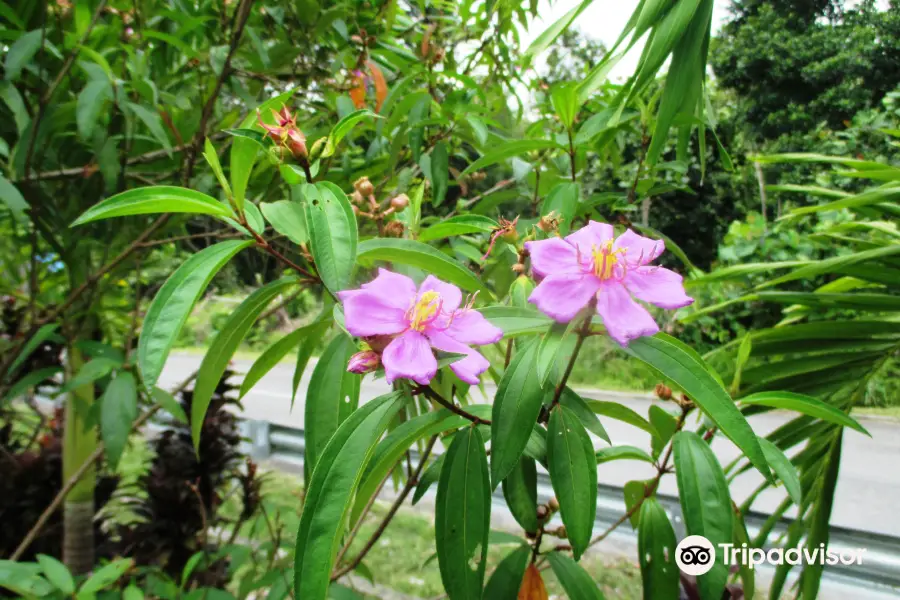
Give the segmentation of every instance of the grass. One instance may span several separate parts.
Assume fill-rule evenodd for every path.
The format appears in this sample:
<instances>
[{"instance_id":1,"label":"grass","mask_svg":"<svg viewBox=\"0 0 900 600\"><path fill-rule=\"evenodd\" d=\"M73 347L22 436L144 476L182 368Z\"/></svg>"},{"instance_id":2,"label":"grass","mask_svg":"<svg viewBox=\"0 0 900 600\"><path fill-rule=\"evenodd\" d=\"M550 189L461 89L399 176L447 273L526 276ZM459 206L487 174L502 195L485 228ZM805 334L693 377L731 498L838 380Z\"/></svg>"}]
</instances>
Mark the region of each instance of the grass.
<instances>
[{"instance_id":1,"label":"grass","mask_svg":"<svg viewBox=\"0 0 900 600\"><path fill-rule=\"evenodd\" d=\"M871 416L887 418L896 420L900 420L900 406L889 406L887 407L855 407L852 411L852 416Z\"/></svg>"}]
</instances>

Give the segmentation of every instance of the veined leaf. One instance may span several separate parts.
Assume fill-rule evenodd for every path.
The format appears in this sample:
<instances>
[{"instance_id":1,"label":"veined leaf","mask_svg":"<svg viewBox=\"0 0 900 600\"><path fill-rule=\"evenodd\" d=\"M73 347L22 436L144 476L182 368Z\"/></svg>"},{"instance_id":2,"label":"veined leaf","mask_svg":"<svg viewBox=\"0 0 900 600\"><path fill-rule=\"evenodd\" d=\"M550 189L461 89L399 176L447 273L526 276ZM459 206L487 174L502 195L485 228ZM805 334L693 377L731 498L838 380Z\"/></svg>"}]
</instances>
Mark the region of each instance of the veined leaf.
<instances>
[{"instance_id":1,"label":"veined leaf","mask_svg":"<svg viewBox=\"0 0 900 600\"><path fill-rule=\"evenodd\" d=\"M801 484L796 470L793 464L777 446L767 439L760 437L759 441L762 448L772 469L782 482L790 498L797 506L801 505L802 499Z\"/></svg>"},{"instance_id":2,"label":"veined leaf","mask_svg":"<svg viewBox=\"0 0 900 600\"><path fill-rule=\"evenodd\" d=\"M430 164L431 168L432 198L432 205L437 206L442 204L447 193L449 181L449 155L446 143L442 141L437 143L432 151Z\"/></svg>"},{"instance_id":3,"label":"veined leaf","mask_svg":"<svg viewBox=\"0 0 900 600\"><path fill-rule=\"evenodd\" d=\"M359 244L357 257L360 262L369 264L373 261L386 261L404 264L422 269L447 282L452 283L468 291L481 291L490 297L494 296L477 276L462 265L441 252L426 244L412 240L388 238L373 238Z\"/></svg>"},{"instance_id":4,"label":"veined leaf","mask_svg":"<svg viewBox=\"0 0 900 600\"><path fill-rule=\"evenodd\" d=\"M104 443L107 461L111 470L115 471L130 434L133 422L137 416L138 411L137 402L137 385L134 377L129 371L119 371L107 387L102 399L100 424L102 437Z\"/></svg>"},{"instance_id":5,"label":"veined leaf","mask_svg":"<svg viewBox=\"0 0 900 600\"><path fill-rule=\"evenodd\" d=\"M559 405L551 411L548 430L547 447L548 468L554 492L559 502L561 517L566 528L575 559L579 559L589 544L597 510L597 464L591 440L577 416L569 408Z\"/></svg>"},{"instance_id":6,"label":"veined leaf","mask_svg":"<svg viewBox=\"0 0 900 600\"><path fill-rule=\"evenodd\" d=\"M356 411L339 427L322 452L318 466L312 473L298 527L294 566L294 583L295 597L312 600L324 600L327 595L333 564L341 539L354 491L373 452L376 443L402 404L403 396L398 393L391 393L366 403Z\"/></svg>"},{"instance_id":7,"label":"veined leaf","mask_svg":"<svg viewBox=\"0 0 900 600\"><path fill-rule=\"evenodd\" d=\"M332 322L331 316L332 312L326 304L326 308L312 324L310 330L303 340L298 351L292 381L291 410L293 408L298 388L307 365L310 359L331 326Z\"/></svg>"},{"instance_id":8,"label":"veined leaf","mask_svg":"<svg viewBox=\"0 0 900 600\"><path fill-rule=\"evenodd\" d=\"M106 101L112 99L112 86L108 79L89 81L78 96L76 108L76 120L78 133L82 140L90 141L94 127L100 113L103 109Z\"/></svg>"},{"instance_id":9,"label":"veined leaf","mask_svg":"<svg viewBox=\"0 0 900 600\"><path fill-rule=\"evenodd\" d=\"M538 529L537 512L537 476L535 460L529 457L522 456L518 462L502 481L502 491L508 507L513 516L526 532L536 533Z\"/></svg>"},{"instance_id":10,"label":"veined leaf","mask_svg":"<svg viewBox=\"0 0 900 600\"><path fill-rule=\"evenodd\" d=\"M266 349L256 360L245 375L240 388L240 398L245 395L276 365L293 349L319 326L319 323L313 323L304 327L301 327L286 335Z\"/></svg>"},{"instance_id":11,"label":"veined leaf","mask_svg":"<svg viewBox=\"0 0 900 600\"><path fill-rule=\"evenodd\" d=\"M531 548L523 543L511 552L500 562L486 585L484 592L484 598L494 600L515 600L519 599L519 593L531 555Z\"/></svg>"},{"instance_id":12,"label":"veined leaf","mask_svg":"<svg viewBox=\"0 0 900 600\"><path fill-rule=\"evenodd\" d=\"M603 600L603 596L593 578L574 560L565 554L554 551L546 555L548 561L554 573L570 599L587 600Z\"/></svg>"},{"instance_id":13,"label":"veined leaf","mask_svg":"<svg viewBox=\"0 0 900 600\"><path fill-rule=\"evenodd\" d=\"M62 367L47 367L29 373L18 380L15 384L11 386L5 397L0 402L2 404L18 398L32 388L63 371Z\"/></svg>"},{"instance_id":14,"label":"veined leaf","mask_svg":"<svg viewBox=\"0 0 900 600\"><path fill-rule=\"evenodd\" d=\"M554 141L548 140L516 140L508 141L497 147L489 151L466 168L459 176L464 177L470 173L518 155L533 151L549 149L562 149L563 147Z\"/></svg>"},{"instance_id":15,"label":"veined leaf","mask_svg":"<svg viewBox=\"0 0 900 600\"><path fill-rule=\"evenodd\" d=\"M199 439L206 413L213 394L232 356L259 315L274 298L290 287L296 285L296 279L292 277L284 277L256 290L243 301L231 315L211 344L199 368L191 406L191 421L192 437L195 449L199 448Z\"/></svg>"},{"instance_id":16,"label":"veined leaf","mask_svg":"<svg viewBox=\"0 0 900 600\"><path fill-rule=\"evenodd\" d=\"M491 500L487 459L482 438L476 427L467 427L456 434L446 454L437 491L435 526L435 538L441 577L448 596L454 600L481 600L485 572L490 524Z\"/></svg>"},{"instance_id":17,"label":"veined leaf","mask_svg":"<svg viewBox=\"0 0 900 600\"><path fill-rule=\"evenodd\" d=\"M491 306L477 309L490 323L501 329L504 333L504 338L510 338L523 335L543 333L552 322L552 320L533 308L512 306Z\"/></svg>"},{"instance_id":18,"label":"veined leaf","mask_svg":"<svg viewBox=\"0 0 900 600\"><path fill-rule=\"evenodd\" d=\"M655 600L665 598L676 598L679 594L679 570L675 561L676 543L675 532L664 509L655 497L651 496L643 501L640 510L638 533L638 552L641 570L644 600Z\"/></svg>"},{"instance_id":19,"label":"veined leaf","mask_svg":"<svg viewBox=\"0 0 900 600\"><path fill-rule=\"evenodd\" d=\"M560 403L574 412L587 430L596 435L608 443L611 443L609 436L596 414L584 399L576 392L567 386L563 391L560 397Z\"/></svg>"},{"instance_id":20,"label":"veined leaf","mask_svg":"<svg viewBox=\"0 0 900 600\"><path fill-rule=\"evenodd\" d=\"M128 190L104 200L90 208L72 223L72 227L99 220L122 216L163 213L183 213L204 214L222 218L235 218L233 211L226 205L205 194L190 189L172 186L151 186Z\"/></svg>"},{"instance_id":21,"label":"veined leaf","mask_svg":"<svg viewBox=\"0 0 900 600\"><path fill-rule=\"evenodd\" d=\"M215 148L209 138L206 138L204 142L204 150L203 155L213 172L220 185L225 192L227 198L232 198L233 194L229 182L225 175Z\"/></svg>"},{"instance_id":22,"label":"veined leaf","mask_svg":"<svg viewBox=\"0 0 900 600\"><path fill-rule=\"evenodd\" d=\"M304 185L304 190L307 230L310 240L310 247L318 273L326 286L333 294L347 287L357 258L357 243L358 237L357 222L350 203L343 191L331 182L320 182L314 185Z\"/></svg>"},{"instance_id":23,"label":"veined leaf","mask_svg":"<svg viewBox=\"0 0 900 600\"><path fill-rule=\"evenodd\" d=\"M459 215L438 222L422 231L418 237L419 242L426 242L458 235L481 233L488 233L498 227L498 223L493 219L482 215Z\"/></svg>"},{"instance_id":24,"label":"veined leaf","mask_svg":"<svg viewBox=\"0 0 900 600\"><path fill-rule=\"evenodd\" d=\"M5 78L10 81L15 81L19 76L24 67L29 63L40 48L44 39L41 28L19 35L14 43L9 46L6 56L5 65Z\"/></svg>"},{"instance_id":25,"label":"veined leaf","mask_svg":"<svg viewBox=\"0 0 900 600\"><path fill-rule=\"evenodd\" d=\"M260 203L260 210L267 220L277 232L287 237L296 244L306 244L309 239L304 208L300 203L286 200L282 200L272 203Z\"/></svg>"},{"instance_id":26,"label":"veined leaf","mask_svg":"<svg viewBox=\"0 0 900 600\"><path fill-rule=\"evenodd\" d=\"M776 391L778 392L761 392L744 397L740 399L741 403L751 405L764 406L779 409L796 411L843 427L848 427L871 437L868 431L854 419L844 412L813 397L801 394Z\"/></svg>"},{"instance_id":27,"label":"veined leaf","mask_svg":"<svg viewBox=\"0 0 900 600\"><path fill-rule=\"evenodd\" d=\"M48 581L58 590L66 595L72 595L75 591L75 582L69 570L65 565L55 558L44 554L37 554L36 559Z\"/></svg>"},{"instance_id":28,"label":"veined leaf","mask_svg":"<svg viewBox=\"0 0 900 600\"><path fill-rule=\"evenodd\" d=\"M656 436L657 432L651 424L638 413L626 406L615 402L595 400L586 400L587 404L590 409L597 414L609 417L629 424L645 431L652 436Z\"/></svg>"},{"instance_id":29,"label":"veined leaf","mask_svg":"<svg viewBox=\"0 0 900 600\"><path fill-rule=\"evenodd\" d=\"M172 347L196 302L217 272L237 253L252 245L252 241L230 240L210 246L193 255L186 261L168 278L152 301L144 320L138 344L137 356L143 382L148 388L152 388L156 383Z\"/></svg>"},{"instance_id":30,"label":"veined leaf","mask_svg":"<svg viewBox=\"0 0 900 600\"><path fill-rule=\"evenodd\" d=\"M627 352L644 362L675 383L708 415L724 434L736 444L766 479L771 481L771 474L755 434L722 385L711 373L709 369L695 352L673 338L664 334L659 334L651 337L643 337L632 341L627 348Z\"/></svg>"},{"instance_id":31,"label":"veined leaf","mask_svg":"<svg viewBox=\"0 0 900 600\"><path fill-rule=\"evenodd\" d=\"M328 137L324 148L321 157L326 158L333 155L336 150L338 145L357 123L363 119L371 117L376 118L380 117L368 109L359 109L347 115L338 122L331 131Z\"/></svg>"},{"instance_id":32,"label":"veined leaf","mask_svg":"<svg viewBox=\"0 0 900 600\"><path fill-rule=\"evenodd\" d=\"M634 446L626 445L618 445L605 448L599 450L595 453L598 465L615 460L637 460L653 464L653 458L643 450Z\"/></svg>"},{"instance_id":33,"label":"veined leaf","mask_svg":"<svg viewBox=\"0 0 900 600\"><path fill-rule=\"evenodd\" d=\"M551 25L534 40L525 52L525 56L535 56L541 53L549 47L571 24L581 13L581 12L591 4L592 0L584 0Z\"/></svg>"}]
</instances>

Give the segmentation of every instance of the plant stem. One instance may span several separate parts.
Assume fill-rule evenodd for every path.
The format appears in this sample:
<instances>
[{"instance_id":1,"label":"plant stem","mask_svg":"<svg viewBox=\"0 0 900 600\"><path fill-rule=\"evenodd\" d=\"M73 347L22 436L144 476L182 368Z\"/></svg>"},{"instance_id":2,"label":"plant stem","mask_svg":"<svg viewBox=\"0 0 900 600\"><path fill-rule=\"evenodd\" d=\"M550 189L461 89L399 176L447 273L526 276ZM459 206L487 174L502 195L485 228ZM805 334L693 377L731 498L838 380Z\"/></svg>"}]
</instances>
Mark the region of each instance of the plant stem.
<instances>
[{"instance_id":1,"label":"plant stem","mask_svg":"<svg viewBox=\"0 0 900 600\"><path fill-rule=\"evenodd\" d=\"M491 425L491 420L483 419L466 411L451 401L449 401L428 386L422 386L415 389L413 393L422 393L427 397L456 414L463 417L476 424Z\"/></svg>"},{"instance_id":2,"label":"plant stem","mask_svg":"<svg viewBox=\"0 0 900 600\"><path fill-rule=\"evenodd\" d=\"M557 405L568 380L574 367L575 362L577 358L585 339L590 335L590 329L593 310L593 304L591 304L591 309L578 333L578 338L574 349L562 378L556 388L553 400L551 404L551 409Z\"/></svg>"}]
</instances>

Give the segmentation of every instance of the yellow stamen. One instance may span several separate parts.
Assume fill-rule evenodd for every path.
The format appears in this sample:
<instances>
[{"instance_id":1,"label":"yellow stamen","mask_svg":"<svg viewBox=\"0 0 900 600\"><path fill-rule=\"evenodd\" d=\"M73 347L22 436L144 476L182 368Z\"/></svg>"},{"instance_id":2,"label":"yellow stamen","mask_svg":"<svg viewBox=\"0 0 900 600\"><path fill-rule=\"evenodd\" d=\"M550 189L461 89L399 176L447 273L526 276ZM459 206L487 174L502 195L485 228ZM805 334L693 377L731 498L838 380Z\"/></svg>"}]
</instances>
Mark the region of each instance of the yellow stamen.
<instances>
[{"instance_id":1,"label":"yellow stamen","mask_svg":"<svg viewBox=\"0 0 900 600\"><path fill-rule=\"evenodd\" d=\"M423 293L409 311L410 328L416 331L422 332L427 324L436 316L440 309L441 303L440 293L433 291L428 291Z\"/></svg>"},{"instance_id":2,"label":"yellow stamen","mask_svg":"<svg viewBox=\"0 0 900 600\"><path fill-rule=\"evenodd\" d=\"M625 252L624 248L613 250L613 240L609 240L600 247L592 246L593 269L595 276L602 280L606 280L614 277L615 273L615 268L619 261L618 255Z\"/></svg>"}]
</instances>

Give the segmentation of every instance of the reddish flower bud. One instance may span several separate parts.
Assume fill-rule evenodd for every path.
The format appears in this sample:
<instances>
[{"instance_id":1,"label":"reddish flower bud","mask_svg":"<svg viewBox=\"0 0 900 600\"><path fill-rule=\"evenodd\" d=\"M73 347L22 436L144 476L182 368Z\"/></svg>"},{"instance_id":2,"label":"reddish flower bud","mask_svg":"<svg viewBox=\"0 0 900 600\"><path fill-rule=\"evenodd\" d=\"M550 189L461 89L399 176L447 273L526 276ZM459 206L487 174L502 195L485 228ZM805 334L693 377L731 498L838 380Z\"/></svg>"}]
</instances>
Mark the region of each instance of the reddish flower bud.
<instances>
[{"instance_id":1,"label":"reddish flower bud","mask_svg":"<svg viewBox=\"0 0 900 600\"><path fill-rule=\"evenodd\" d=\"M385 237L400 238L402 237L405 229L403 223L399 221L394 220L389 222L385 227L384 232Z\"/></svg>"},{"instance_id":2,"label":"reddish flower bud","mask_svg":"<svg viewBox=\"0 0 900 600\"><path fill-rule=\"evenodd\" d=\"M672 391L669 387L662 383L658 383L655 387L655 393L660 399L665 400L670 400L672 397Z\"/></svg>"},{"instance_id":3,"label":"reddish flower bud","mask_svg":"<svg viewBox=\"0 0 900 600\"><path fill-rule=\"evenodd\" d=\"M397 212L401 212L407 207L409 203L409 197L405 194L400 194L391 199L391 205Z\"/></svg>"},{"instance_id":4,"label":"reddish flower bud","mask_svg":"<svg viewBox=\"0 0 900 600\"><path fill-rule=\"evenodd\" d=\"M354 184L354 189L364 196L369 196L374 194L375 189L373 184L369 181L368 177L363 176L358 179Z\"/></svg>"},{"instance_id":5,"label":"reddish flower bud","mask_svg":"<svg viewBox=\"0 0 900 600\"><path fill-rule=\"evenodd\" d=\"M358 352L351 356L348 364L347 371L352 373L363 374L373 371L380 365L380 358L378 354L371 350L367 350Z\"/></svg>"}]
</instances>

